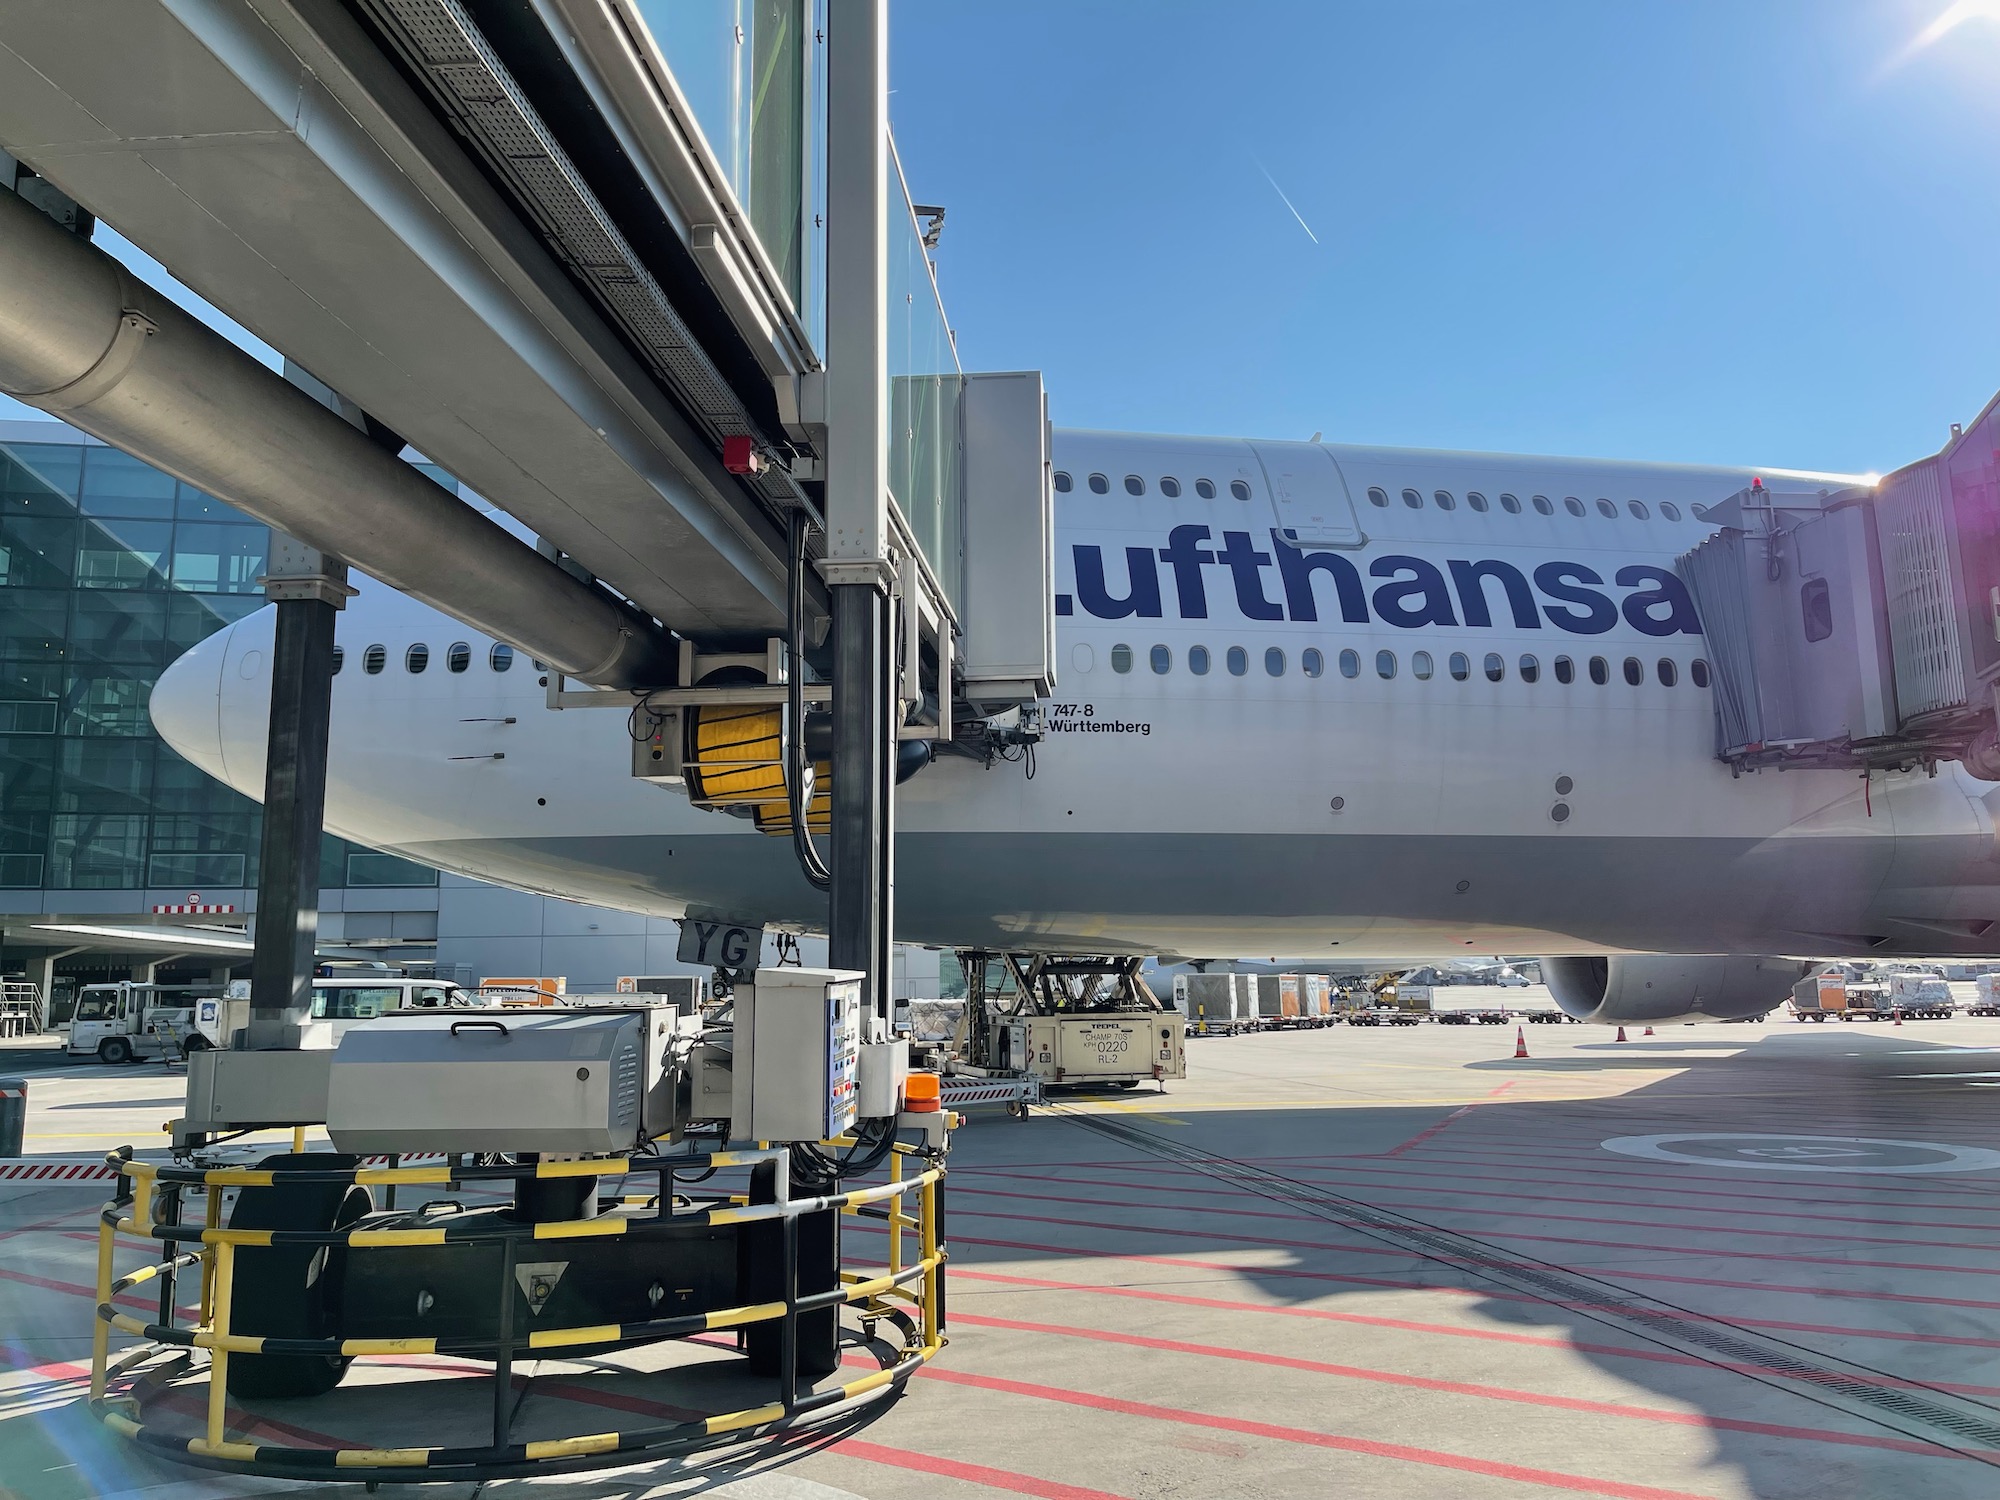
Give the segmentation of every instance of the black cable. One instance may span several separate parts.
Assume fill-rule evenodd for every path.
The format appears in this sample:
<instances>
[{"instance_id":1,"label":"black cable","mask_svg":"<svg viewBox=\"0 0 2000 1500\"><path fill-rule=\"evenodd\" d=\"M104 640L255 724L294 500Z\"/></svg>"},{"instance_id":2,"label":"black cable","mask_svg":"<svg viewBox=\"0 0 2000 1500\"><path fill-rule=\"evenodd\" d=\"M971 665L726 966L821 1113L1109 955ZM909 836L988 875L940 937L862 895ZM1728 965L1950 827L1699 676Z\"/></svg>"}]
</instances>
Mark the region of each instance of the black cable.
<instances>
[{"instance_id":1,"label":"black cable","mask_svg":"<svg viewBox=\"0 0 2000 1500\"><path fill-rule=\"evenodd\" d=\"M794 851L803 874L818 891L830 890L831 874L818 853L806 820L808 802L805 785L808 761L805 750L804 663L801 647L803 634L804 590L808 521L804 512L795 508L790 514L787 590L787 725L785 780Z\"/></svg>"}]
</instances>

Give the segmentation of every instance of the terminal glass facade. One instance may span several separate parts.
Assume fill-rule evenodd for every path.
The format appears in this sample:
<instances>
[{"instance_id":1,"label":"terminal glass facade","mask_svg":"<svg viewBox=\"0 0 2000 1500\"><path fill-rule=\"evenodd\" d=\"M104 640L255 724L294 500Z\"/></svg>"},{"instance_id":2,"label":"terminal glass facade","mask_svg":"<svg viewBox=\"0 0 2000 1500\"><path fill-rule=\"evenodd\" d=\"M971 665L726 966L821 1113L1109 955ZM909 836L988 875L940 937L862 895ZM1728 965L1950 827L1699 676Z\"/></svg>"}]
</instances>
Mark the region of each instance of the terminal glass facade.
<instances>
[{"instance_id":1,"label":"terminal glass facade","mask_svg":"<svg viewBox=\"0 0 2000 1500\"><path fill-rule=\"evenodd\" d=\"M112 448L74 440L0 442L0 884L9 910L35 906L54 912L76 904L57 892L148 890L185 894L255 886L261 808L179 757L153 733L146 706L152 683L179 653L264 604L259 584L268 550L268 528L197 490ZM430 886L438 875L427 867L328 838L323 857L322 886Z\"/></svg>"}]
</instances>

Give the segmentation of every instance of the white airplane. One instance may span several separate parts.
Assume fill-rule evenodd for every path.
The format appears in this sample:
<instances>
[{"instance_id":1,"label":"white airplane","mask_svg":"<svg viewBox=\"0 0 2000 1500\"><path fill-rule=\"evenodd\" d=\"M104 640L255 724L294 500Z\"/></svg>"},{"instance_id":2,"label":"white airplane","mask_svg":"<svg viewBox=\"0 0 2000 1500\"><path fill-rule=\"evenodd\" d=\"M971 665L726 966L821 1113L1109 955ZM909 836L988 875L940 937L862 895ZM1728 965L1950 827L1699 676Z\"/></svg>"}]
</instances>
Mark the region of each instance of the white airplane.
<instances>
[{"instance_id":1,"label":"white airplane","mask_svg":"<svg viewBox=\"0 0 2000 1500\"><path fill-rule=\"evenodd\" d=\"M2000 789L1947 762L1937 774L1805 769L1737 777L1719 760L1703 635L1672 563L1711 531L1705 509L1762 478L1804 488L1863 482L1849 475L1061 431L1054 438L1059 683L1030 763L939 757L899 788L896 911L898 940L1019 952L1285 956L1320 965L1365 953L1415 964L1497 953L1535 954L1564 1009L1604 1023L1755 1016L1782 1003L1810 957L2000 952L1983 934L2000 916ZM652 914L723 913L797 931L823 927L826 900L800 876L789 841L692 806L680 792L632 779L625 714L550 710L533 663L380 586L367 586L341 616L325 823L340 835L488 881ZM263 786L273 611L265 609L202 643L166 671L151 698L155 724L178 752L253 798Z\"/></svg>"}]
</instances>

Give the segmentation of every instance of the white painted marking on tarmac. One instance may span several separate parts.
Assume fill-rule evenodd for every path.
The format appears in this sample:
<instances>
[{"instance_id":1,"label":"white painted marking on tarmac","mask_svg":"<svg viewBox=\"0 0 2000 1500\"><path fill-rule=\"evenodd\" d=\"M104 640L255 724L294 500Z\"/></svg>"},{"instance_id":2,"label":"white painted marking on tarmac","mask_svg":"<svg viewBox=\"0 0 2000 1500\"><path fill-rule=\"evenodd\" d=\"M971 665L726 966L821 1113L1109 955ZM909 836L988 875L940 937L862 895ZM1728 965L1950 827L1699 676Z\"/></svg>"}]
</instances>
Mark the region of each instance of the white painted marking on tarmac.
<instances>
[{"instance_id":1,"label":"white painted marking on tarmac","mask_svg":"<svg viewBox=\"0 0 2000 1500\"><path fill-rule=\"evenodd\" d=\"M1942 1143L1878 1138L1802 1136L1764 1136L1732 1132L1709 1132L1617 1137L1600 1142L1603 1149L1624 1155L1682 1165L1719 1166L1753 1170L1884 1175L1915 1175L2000 1169L2000 1151Z\"/></svg>"}]
</instances>

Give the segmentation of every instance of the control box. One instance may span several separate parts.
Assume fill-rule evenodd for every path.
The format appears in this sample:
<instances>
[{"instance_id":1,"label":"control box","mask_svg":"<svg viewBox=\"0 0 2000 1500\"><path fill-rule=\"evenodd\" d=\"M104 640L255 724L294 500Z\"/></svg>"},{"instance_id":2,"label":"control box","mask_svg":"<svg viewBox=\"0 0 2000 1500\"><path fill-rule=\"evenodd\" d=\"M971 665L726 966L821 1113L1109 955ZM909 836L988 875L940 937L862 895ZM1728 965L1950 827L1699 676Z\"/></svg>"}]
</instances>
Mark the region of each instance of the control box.
<instances>
[{"instance_id":1,"label":"control box","mask_svg":"<svg viewBox=\"0 0 2000 1500\"><path fill-rule=\"evenodd\" d=\"M682 749L682 717L679 708L641 709L635 719L632 747L632 774L634 778L659 784L682 784L684 780Z\"/></svg>"},{"instance_id":2,"label":"control box","mask_svg":"<svg viewBox=\"0 0 2000 1500\"><path fill-rule=\"evenodd\" d=\"M733 1139L783 1142L828 1140L849 1130L857 1120L859 1062L862 1039L861 993L864 976L854 971L784 967L760 969L754 984L738 986L734 993L732 1135Z\"/></svg>"},{"instance_id":3,"label":"control box","mask_svg":"<svg viewBox=\"0 0 2000 1500\"><path fill-rule=\"evenodd\" d=\"M347 1030L332 1058L323 1117L336 1150L353 1153L430 1151L467 1152L615 1153L632 1150L643 1140L672 1129L674 1089L666 1065L675 1038L689 1028L670 1006L650 1004L604 1008L449 1010L392 1013Z\"/></svg>"}]
</instances>

